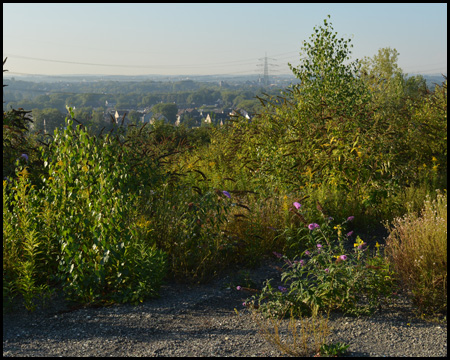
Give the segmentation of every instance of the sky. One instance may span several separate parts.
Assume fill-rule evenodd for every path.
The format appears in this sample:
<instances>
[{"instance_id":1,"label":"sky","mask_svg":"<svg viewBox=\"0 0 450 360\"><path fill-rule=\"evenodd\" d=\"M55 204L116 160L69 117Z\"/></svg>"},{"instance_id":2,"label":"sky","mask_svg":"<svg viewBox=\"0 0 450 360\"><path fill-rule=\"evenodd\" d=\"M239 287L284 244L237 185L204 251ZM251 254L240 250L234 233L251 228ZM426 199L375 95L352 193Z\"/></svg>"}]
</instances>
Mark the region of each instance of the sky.
<instances>
[{"instance_id":1,"label":"sky","mask_svg":"<svg viewBox=\"0 0 450 360\"><path fill-rule=\"evenodd\" d=\"M109 3L43 4L3 3L3 58L8 57L4 69L8 69L8 74L47 75L80 74L125 75L212 75L225 74L232 75L263 74L265 61L270 75L291 74L288 63L299 66L302 41L308 41L316 26L322 25L327 15L331 16L330 21L339 38L352 39L352 60L373 57L382 48L395 48L399 53L398 64L405 74L447 74L447 4L354 4L237 3L171 3L155 4Z\"/></svg>"}]
</instances>

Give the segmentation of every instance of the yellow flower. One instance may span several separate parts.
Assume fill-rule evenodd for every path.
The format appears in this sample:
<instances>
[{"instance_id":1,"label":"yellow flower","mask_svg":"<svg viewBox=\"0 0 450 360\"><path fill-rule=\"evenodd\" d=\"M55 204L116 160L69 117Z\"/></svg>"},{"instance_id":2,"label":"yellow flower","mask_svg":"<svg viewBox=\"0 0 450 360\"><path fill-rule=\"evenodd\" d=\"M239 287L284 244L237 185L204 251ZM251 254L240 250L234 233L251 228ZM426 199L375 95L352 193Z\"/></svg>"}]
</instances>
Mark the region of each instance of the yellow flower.
<instances>
[{"instance_id":1,"label":"yellow flower","mask_svg":"<svg viewBox=\"0 0 450 360\"><path fill-rule=\"evenodd\" d=\"M377 247L377 250L380 246L380 245L377 241L375 246Z\"/></svg>"},{"instance_id":2,"label":"yellow flower","mask_svg":"<svg viewBox=\"0 0 450 360\"><path fill-rule=\"evenodd\" d=\"M437 159L434 155L432 158L432 162L437 162Z\"/></svg>"},{"instance_id":3,"label":"yellow flower","mask_svg":"<svg viewBox=\"0 0 450 360\"><path fill-rule=\"evenodd\" d=\"M363 240L358 236L356 240L356 243L354 243L354 247L357 247L363 244Z\"/></svg>"}]
</instances>

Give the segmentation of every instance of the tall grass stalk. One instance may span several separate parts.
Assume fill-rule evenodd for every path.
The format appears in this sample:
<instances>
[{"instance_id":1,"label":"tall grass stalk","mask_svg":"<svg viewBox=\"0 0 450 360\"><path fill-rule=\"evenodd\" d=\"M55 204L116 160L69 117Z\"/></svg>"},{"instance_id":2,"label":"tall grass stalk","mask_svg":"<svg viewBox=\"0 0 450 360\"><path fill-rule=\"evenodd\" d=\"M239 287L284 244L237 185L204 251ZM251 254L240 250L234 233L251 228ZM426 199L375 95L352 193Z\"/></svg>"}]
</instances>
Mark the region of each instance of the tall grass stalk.
<instances>
[{"instance_id":1,"label":"tall grass stalk","mask_svg":"<svg viewBox=\"0 0 450 360\"><path fill-rule=\"evenodd\" d=\"M304 317L296 318L293 314L292 307L290 313L289 320L279 317L269 315L265 315L256 309L252 309L252 317L258 326L260 332L264 339L277 348L283 353L293 356L311 356L319 352L321 346L325 344L330 332L328 324L329 312L325 316L321 313L313 312L312 317Z\"/></svg>"}]
</instances>

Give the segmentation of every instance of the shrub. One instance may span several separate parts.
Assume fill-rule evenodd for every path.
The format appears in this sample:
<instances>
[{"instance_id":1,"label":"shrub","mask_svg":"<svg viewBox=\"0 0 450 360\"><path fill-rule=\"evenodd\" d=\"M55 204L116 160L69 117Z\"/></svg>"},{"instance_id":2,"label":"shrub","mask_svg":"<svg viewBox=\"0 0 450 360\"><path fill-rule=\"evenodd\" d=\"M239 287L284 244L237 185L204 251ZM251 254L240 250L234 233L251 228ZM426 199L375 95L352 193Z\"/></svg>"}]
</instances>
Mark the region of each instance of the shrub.
<instances>
[{"instance_id":1,"label":"shrub","mask_svg":"<svg viewBox=\"0 0 450 360\"><path fill-rule=\"evenodd\" d=\"M29 193L33 202L29 212L32 225L27 228L21 227L20 213L26 210L26 182L18 180L13 195L15 202L4 202L4 218L10 228L20 228L22 233L9 233L5 240L8 245L6 258L23 251L24 239L30 239L35 230L43 240L41 250L48 250L37 266L40 276L61 283L67 298L85 303L126 302L138 302L149 296L156 296L166 270L165 254L156 248L145 231L135 225L138 190L138 184L130 179L130 167L119 161L121 148L109 137L92 137L79 125L73 128L73 121L69 119L65 131L55 130L54 139L47 149L41 148L47 174L43 176L44 187ZM10 204L21 205L16 209ZM15 277L24 277L16 272Z\"/></svg>"}]
</instances>

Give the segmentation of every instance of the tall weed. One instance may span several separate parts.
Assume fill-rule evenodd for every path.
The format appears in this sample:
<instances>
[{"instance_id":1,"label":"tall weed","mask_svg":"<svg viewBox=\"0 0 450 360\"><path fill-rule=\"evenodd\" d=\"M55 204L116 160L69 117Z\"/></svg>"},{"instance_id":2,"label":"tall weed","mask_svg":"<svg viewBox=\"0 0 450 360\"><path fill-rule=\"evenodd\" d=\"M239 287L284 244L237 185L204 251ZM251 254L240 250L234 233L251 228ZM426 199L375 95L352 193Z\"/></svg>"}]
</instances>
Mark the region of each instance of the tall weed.
<instances>
[{"instance_id":1,"label":"tall weed","mask_svg":"<svg viewBox=\"0 0 450 360\"><path fill-rule=\"evenodd\" d=\"M386 225L390 232L386 245L385 251L391 260L404 288L411 292L415 303L421 312L446 312L447 308L447 193L437 195L436 200L431 201L428 196L420 216L415 213L410 213L401 218L397 218L391 223Z\"/></svg>"}]
</instances>

